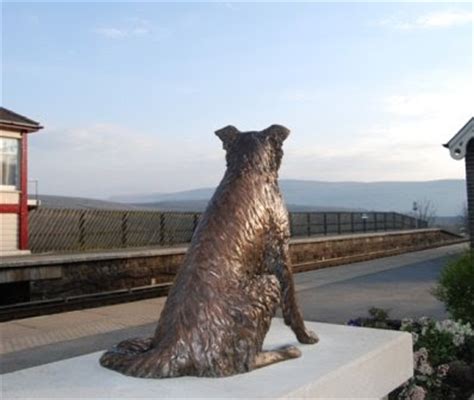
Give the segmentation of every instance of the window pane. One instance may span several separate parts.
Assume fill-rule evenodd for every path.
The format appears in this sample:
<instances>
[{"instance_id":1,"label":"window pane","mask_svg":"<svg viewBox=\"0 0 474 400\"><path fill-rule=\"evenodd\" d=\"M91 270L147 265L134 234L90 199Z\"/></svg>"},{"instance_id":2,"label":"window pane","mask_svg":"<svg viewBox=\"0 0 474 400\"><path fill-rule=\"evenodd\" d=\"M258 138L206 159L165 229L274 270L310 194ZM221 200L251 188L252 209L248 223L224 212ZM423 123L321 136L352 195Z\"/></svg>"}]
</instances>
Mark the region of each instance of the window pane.
<instances>
[{"instance_id":1,"label":"window pane","mask_svg":"<svg viewBox=\"0 0 474 400\"><path fill-rule=\"evenodd\" d=\"M18 188L19 184L19 145L20 141L18 139L6 138L0 137L0 165L1 185L14 186Z\"/></svg>"}]
</instances>

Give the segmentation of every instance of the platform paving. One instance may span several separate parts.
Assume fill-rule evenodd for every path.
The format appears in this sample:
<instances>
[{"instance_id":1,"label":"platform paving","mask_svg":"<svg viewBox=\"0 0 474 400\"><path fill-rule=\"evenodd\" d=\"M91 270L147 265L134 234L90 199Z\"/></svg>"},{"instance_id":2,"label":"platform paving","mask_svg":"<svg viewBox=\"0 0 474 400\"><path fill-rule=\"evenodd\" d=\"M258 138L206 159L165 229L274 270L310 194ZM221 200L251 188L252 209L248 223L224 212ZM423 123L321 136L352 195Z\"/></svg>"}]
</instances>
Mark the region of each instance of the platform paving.
<instances>
[{"instance_id":1,"label":"platform paving","mask_svg":"<svg viewBox=\"0 0 474 400\"><path fill-rule=\"evenodd\" d=\"M348 320L365 314L369 307L374 306L391 309L394 317L429 315L436 318L446 317L443 305L434 298L430 292L441 270L447 261L458 255L468 247L465 243L427 250L297 274L295 278L298 297L306 320L335 323L344 323ZM166 298L158 298L134 302L0 323L0 374L88 353L106 348L124 338L151 335Z\"/></svg>"},{"instance_id":2,"label":"platform paving","mask_svg":"<svg viewBox=\"0 0 474 400\"><path fill-rule=\"evenodd\" d=\"M0 323L0 354L13 352L54 343L61 342L123 329L128 327L144 325L152 322L156 322L166 298L158 298L122 304L42 316Z\"/></svg>"}]
</instances>

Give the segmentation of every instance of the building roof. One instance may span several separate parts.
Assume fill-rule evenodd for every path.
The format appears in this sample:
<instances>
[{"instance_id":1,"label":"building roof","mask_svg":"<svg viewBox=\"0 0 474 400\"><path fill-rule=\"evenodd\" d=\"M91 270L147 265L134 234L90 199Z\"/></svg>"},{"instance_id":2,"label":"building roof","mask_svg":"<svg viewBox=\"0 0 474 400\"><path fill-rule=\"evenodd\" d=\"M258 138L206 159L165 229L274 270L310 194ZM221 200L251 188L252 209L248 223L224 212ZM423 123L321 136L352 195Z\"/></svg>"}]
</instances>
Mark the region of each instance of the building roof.
<instances>
[{"instance_id":1,"label":"building roof","mask_svg":"<svg viewBox=\"0 0 474 400\"><path fill-rule=\"evenodd\" d=\"M443 145L450 150L451 157L457 160L460 160L464 158L466 153L468 143L472 139L474 139L474 117L471 118L456 134L448 143Z\"/></svg>"},{"instance_id":2,"label":"building roof","mask_svg":"<svg viewBox=\"0 0 474 400\"><path fill-rule=\"evenodd\" d=\"M24 116L7 109L3 107L0 107L0 125L7 128L19 130L23 130L28 132L33 132L43 128L39 123L35 121Z\"/></svg>"}]
</instances>

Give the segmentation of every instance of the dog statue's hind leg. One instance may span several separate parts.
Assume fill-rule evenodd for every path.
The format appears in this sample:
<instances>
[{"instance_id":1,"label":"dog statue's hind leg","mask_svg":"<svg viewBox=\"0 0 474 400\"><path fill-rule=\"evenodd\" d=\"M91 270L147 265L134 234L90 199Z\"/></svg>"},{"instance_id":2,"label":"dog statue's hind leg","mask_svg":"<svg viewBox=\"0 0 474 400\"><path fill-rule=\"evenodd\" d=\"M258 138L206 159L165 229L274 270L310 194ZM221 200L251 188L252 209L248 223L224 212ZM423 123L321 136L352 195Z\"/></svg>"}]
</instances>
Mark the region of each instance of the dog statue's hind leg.
<instances>
[{"instance_id":1,"label":"dog statue's hind leg","mask_svg":"<svg viewBox=\"0 0 474 400\"><path fill-rule=\"evenodd\" d=\"M294 346L285 346L273 350L267 351L262 350L264 339L270 327L272 319L280 303L281 295L280 283L275 275L257 275L247 289L251 302L251 307L247 316L251 319L256 326L255 339L255 344L257 352L255 358L252 368L260 368L278 362L287 360L301 356L300 350Z\"/></svg>"},{"instance_id":2,"label":"dog statue's hind leg","mask_svg":"<svg viewBox=\"0 0 474 400\"><path fill-rule=\"evenodd\" d=\"M285 324L290 326L294 332L299 342L306 344L313 344L318 342L319 340L318 336L313 332L306 329L300 309L296 300L294 284L291 268L288 243L282 243L280 246L280 251L276 258L275 273L279 280L282 290L282 301L281 301L283 317L284 317Z\"/></svg>"},{"instance_id":3,"label":"dog statue's hind leg","mask_svg":"<svg viewBox=\"0 0 474 400\"><path fill-rule=\"evenodd\" d=\"M273 350L267 351L263 351L257 354L255 362L255 368L259 368L267 366L278 362L300 357L301 356L301 352L297 347L290 345L284 346Z\"/></svg>"},{"instance_id":4,"label":"dog statue's hind leg","mask_svg":"<svg viewBox=\"0 0 474 400\"><path fill-rule=\"evenodd\" d=\"M287 212L282 204L280 209L275 212L276 219L269 240L269 245L266 251L266 259L267 269L277 277L281 288L281 306L285 324L290 326L300 343L309 344L317 343L319 339L315 333L306 329L302 315L296 299L289 248L289 243L290 233Z\"/></svg>"}]
</instances>

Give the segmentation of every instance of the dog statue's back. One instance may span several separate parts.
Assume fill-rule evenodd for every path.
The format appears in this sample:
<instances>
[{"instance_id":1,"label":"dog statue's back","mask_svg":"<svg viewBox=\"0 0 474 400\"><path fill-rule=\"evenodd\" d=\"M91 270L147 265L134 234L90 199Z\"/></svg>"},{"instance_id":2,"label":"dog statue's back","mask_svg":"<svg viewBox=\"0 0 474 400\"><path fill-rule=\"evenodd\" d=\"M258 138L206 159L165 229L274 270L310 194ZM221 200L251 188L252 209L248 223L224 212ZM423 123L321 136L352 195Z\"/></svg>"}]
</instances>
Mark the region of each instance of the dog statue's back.
<instances>
[{"instance_id":1,"label":"dog statue's back","mask_svg":"<svg viewBox=\"0 0 474 400\"><path fill-rule=\"evenodd\" d=\"M155 335L148 339L131 339L120 343L102 356L100 361L103 366L136 377L161 378L187 375L217 377L241 373L276 362L300 356L300 352L294 345L269 351L262 351L263 341L278 307L282 306L285 323L291 327L301 343L317 343L317 336L305 328L302 316L296 301L288 249L289 235L288 215L277 182L282 155L282 144L290 132L280 125L273 125L263 131L241 133L231 125L216 132L226 151L227 169L196 229L183 264L177 274L160 317Z\"/></svg>"}]
</instances>

